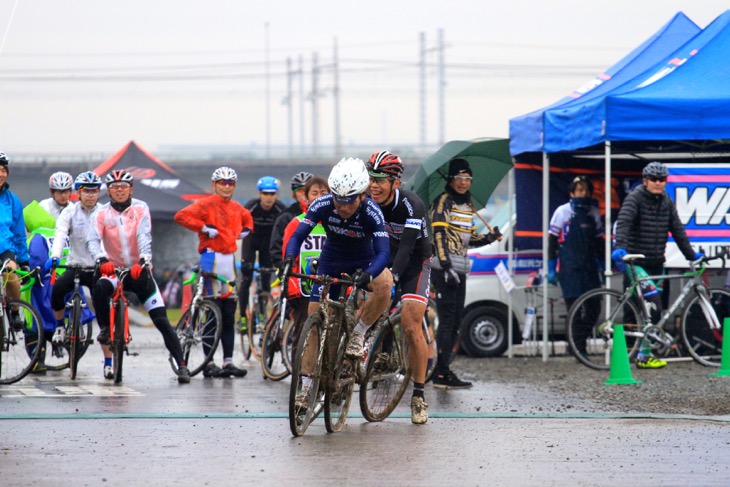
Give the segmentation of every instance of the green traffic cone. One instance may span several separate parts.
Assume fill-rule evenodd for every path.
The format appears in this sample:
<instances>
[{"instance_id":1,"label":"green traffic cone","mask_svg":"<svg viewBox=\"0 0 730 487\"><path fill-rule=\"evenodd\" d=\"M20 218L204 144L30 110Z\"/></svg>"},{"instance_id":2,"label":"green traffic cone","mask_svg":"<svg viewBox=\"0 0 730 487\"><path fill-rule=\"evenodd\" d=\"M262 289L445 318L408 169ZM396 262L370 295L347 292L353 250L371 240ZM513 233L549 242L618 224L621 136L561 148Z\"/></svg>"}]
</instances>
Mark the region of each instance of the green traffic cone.
<instances>
[{"instance_id":1,"label":"green traffic cone","mask_svg":"<svg viewBox=\"0 0 730 487\"><path fill-rule=\"evenodd\" d=\"M641 382L633 379L631 371L623 325L614 325L613 344L611 354L610 377L605 383L606 385L619 384L640 384Z\"/></svg>"},{"instance_id":2,"label":"green traffic cone","mask_svg":"<svg viewBox=\"0 0 730 487\"><path fill-rule=\"evenodd\" d=\"M723 325L723 338L721 354L721 366L717 373L709 375L712 377L730 377L730 318L725 318Z\"/></svg>"}]
</instances>

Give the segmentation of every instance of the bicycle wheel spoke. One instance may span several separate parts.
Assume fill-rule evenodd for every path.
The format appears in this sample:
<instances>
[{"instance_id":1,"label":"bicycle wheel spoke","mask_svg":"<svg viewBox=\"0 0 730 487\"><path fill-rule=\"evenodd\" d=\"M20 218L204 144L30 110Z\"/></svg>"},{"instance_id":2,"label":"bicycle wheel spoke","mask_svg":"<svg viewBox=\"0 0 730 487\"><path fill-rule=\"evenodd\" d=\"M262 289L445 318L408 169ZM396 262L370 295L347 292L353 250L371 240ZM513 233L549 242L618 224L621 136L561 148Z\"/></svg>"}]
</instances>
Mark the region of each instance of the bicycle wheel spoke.
<instances>
[{"instance_id":1,"label":"bicycle wheel spoke","mask_svg":"<svg viewBox=\"0 0 730 487\"><path fill-rule=\"evenodd\" d=\"M597 289L588 292L578 298L569 311L568 322L568 340L571 352L581 362L589 367L600 370L609 370L612 353L614 328L618 325L623 325L628 357L633 357L637 352L641 339L644 322L636 306L629 300L619 306L622 294L612 290L602 289Z\"/></svg>"},{"instance_id":2,"label":"bicycle wheel spoke","mask_svg":"<svg viewBox=\"0 0 730 487\"><path fill-rule=\"evenodd\" d=\"M713 310L705 310L698 295L694 297L685 309L682 315L681 330L682 339L687 353L698 362L706 366L717 367L721 366L721 358L723 333L722 329L714 329L708 319L713 312L722 328L725 318L730 317L730 292L724 289L712 288L708 290L709 299L708 301Z\"/></svg>"},{"instance_id":3,"label":"bicycle wheel spoke","mask_svg":"<svg viewBox=\"0 0 730 487\"><path fill-rule=\"evenodd\" d=\"M364 382L360 387L360 406L364 417L369 421L381 421L388 417L399 403L409 383L411 372L404 355L404 350L394 333L394 327L389 324L382 328L374 343L367 362L367 370Z\"/></svg>"},{"instance_id":4,"label":"bicycle wheel spoke","mask_svg":"<svg viewBox=\"0 0 730 487\"><path fill-rule=\"evenodd\" d=\"M19 381L28 374L44 352L43 344L45 340L44 332L39 315L31 305L22 301L8 300L3 321L2 345L0 351L0 384L9 384ZM21 319L22 323L17 323L15 327L10 320L9 310L16 310Z\"/></svg>"}]
</instances>

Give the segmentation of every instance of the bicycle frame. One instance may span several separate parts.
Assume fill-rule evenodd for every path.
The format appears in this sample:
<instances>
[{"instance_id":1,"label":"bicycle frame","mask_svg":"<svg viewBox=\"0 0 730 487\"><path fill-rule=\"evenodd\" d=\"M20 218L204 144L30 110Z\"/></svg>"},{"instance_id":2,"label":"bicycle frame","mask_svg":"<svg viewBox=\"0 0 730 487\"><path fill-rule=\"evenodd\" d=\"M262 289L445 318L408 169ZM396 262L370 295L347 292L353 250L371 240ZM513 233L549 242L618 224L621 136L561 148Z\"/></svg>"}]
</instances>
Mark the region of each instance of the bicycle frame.
<instances>
[{"instance_id":1,"label":"bicycle frame","mask_svg":"<svg viewBox=\"0 0 730 487\"><path fill-rule=\"evenodd\" d=\"M679 308L685 304L687 297L694 293L699 296L702 309L713 330L721 330L721 324L715 312L706 295L706 287L701 279L706 269L705 263L720 258L724 260L724 256L704 257L690 263L690 270L683 274L647 276L634 280L627 290L619 303L623 304L635 294L641 304L640 309L645 325L644 330L651 326L655 326L663 330L667 321ZM680 279L689 279L682 288L680 293L668 309L664 310L658 323L654 325L648 308L648 304L641 291L641 283L648 281L667 280L677 280ZM627 255L625 259L631 270L632 276L636 275L634 259L644 257L639 254ZM625 335L643 337L645 332L629 332ZM610 322L614 322L612 315ZM620 306L614 309L619 310Z\"/></svg>"}]
</instances>

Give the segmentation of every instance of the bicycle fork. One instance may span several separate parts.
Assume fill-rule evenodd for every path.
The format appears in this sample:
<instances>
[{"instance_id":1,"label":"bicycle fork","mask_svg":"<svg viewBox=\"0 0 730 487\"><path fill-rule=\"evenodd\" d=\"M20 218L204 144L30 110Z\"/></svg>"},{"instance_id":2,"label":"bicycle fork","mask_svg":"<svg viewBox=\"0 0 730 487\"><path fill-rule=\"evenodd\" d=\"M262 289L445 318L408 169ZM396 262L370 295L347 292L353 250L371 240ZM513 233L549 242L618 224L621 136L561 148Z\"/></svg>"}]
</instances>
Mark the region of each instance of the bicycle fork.
<instances>
[{"instance_id":1,"label":"bicycle fork","mask_svg":"<svg viewBox=\"0 0 730 487\"><path fill-rule=\"evenodd\" d=\"M699 297L699 300L702 311L707 322L710 323L711 330L714 338L720 342L722 341L722 326L709 299L706 287L699 283L696 287L696 291Z\"/></svg>"}]
</instances>

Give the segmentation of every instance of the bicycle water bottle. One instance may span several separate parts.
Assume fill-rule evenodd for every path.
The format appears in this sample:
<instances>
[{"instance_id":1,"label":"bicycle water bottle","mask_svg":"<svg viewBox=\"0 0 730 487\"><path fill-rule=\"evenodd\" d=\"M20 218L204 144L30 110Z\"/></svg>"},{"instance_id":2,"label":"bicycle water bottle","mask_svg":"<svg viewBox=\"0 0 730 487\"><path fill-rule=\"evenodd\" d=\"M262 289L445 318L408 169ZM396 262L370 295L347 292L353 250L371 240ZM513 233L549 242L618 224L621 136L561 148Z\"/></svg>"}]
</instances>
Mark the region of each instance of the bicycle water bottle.
<instances>
[{"instance_id":1,"label":"bicycle water bottle","mask_svg":"<svg viewBox=\"0 0 730 487\"><path fill-rule=\"evenodd\" d=\"M523 340L528 340L531 332L531 328L534 320L535 314L535 307L527 307L526 314L524 323L524 327L522 335Z\"/></svg>"}]
</instances>

